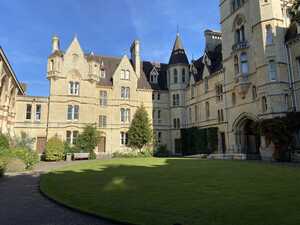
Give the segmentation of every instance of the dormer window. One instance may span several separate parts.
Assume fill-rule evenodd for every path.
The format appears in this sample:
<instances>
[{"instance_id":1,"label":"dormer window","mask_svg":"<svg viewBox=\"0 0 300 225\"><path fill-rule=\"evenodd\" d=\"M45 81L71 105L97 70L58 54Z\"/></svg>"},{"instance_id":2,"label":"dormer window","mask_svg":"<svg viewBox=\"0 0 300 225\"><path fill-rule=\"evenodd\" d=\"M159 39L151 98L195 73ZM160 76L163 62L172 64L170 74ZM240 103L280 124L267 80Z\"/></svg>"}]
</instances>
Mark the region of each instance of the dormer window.
<instances>
[{"instance_id":1,"label":"dormer window","mask_svg":"<svg viewBox=\"0 0 300 225\"><path fill-rule=\"evenodd\" d=\"M154 70L153 70L150 75L150 82L153 83L158 83L158 73Z\"/></svg>"},{"instance_id":2,"label":"dormer window","mask_svg":"<svg viewBox=\"0 0 300 225\"><path fill-rule=\"evenodd\" d=\"M100 72L100 78L102 78L102 79L106 77L106 73L105 69L101 69Z\"/></svg>"}]
</instances>

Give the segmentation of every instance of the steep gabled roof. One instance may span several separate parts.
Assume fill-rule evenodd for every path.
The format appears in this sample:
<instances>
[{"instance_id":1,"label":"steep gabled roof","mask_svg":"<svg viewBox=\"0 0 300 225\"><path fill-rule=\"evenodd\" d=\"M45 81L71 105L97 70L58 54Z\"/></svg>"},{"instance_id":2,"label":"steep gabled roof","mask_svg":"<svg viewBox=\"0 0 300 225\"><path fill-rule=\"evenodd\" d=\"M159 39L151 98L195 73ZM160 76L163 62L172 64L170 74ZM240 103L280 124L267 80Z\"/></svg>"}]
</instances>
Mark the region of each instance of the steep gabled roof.
<instances>
[{"instance_id":1,"label":"steep gabled roof","mask_svg":"<svg viewBox=\"0 0 300 225\"><path fill-rule=\"evenodd\" d=\"M222 52L222 45L220 44L213 50L215 51L210 51L204 52L206 53L197 60L193 61L192 62L193 66L197 69L196 70L193 74L195 82L197 82L203 79L203 71L206 66L210 74L212 74L216 72L221 70L223 68L222 59L223 61ZM209 57L208 58L210 62L209 64L205 64L205 57Z\"/></svg>"},{"instance_id":2,"label":"steep gabled roof","mask_svg":"<svg viewBox=\"0 0 300 225\"><path fill-rule=\"evenodd\" d=\"M168 89L167 84L167 70L168 66L167 64L159 63L153 63L148 61L144 61L143 64L143 70L142 70L144 74L143 75L146 79L148 85L151 89L156 90L166 90ZM157 71L159 75L158 76L158 82L156 83L151 83L150 80L151 73L154 67Z\"/></svg>"},{"instance_id":3,"label":"steep gabled roof","mask_svg":"<svg viewBox=\"0 0 300 225\"><path fill-rule=\"evenodd\" d=\"M170 58L169 63L169 65L180 64L189 64L189 62L187 56L183 47L183 45L179 34L177 34L176 37L173 48Z\"/></svg>"}]
</instances>

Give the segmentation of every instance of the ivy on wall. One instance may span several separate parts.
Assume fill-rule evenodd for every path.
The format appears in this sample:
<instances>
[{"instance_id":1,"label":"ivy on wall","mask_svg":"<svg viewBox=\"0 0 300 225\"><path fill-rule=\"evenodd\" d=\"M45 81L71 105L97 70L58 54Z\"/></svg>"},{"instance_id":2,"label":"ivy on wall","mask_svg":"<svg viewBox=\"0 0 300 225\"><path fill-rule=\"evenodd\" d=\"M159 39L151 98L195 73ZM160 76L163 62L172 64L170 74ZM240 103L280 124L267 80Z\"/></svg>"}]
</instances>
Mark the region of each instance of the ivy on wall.
<instances>
[{"instance_id":1,"label":"ivy on wall","mask_svg":"<svg viewBox=\"0 0 300 225\"><path fill-rule=\"evenodd\" d=\"M181 129L181 133L182 151L183 155L205 154L209 154L214 152L218 150L218 128L211 128L201 129L194 127L193 128Z\"/></svg>"}]
</instances>

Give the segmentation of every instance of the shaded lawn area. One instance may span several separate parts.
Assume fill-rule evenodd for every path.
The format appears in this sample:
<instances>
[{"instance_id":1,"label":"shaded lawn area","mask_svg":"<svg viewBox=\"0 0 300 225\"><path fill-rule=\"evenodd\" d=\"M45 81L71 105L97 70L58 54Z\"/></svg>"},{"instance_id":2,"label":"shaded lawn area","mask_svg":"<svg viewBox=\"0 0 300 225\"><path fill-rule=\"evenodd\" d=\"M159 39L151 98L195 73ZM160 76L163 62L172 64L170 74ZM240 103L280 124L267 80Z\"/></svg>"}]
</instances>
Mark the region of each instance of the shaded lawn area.
<instances>
[{"instance_id":1,"label":"shaded lawn area","mask_svg":"<svg viewBox=\"0 0 300 225\"><path fill-rule=\"evenodd\" d=\"M142 225L172 225L176 223L187 225L300 225L300 168L297 168L252 162L234 161L208 161L193 159L116 159L108 161L95 161L67 167L41 176L41 190L53 198L69 206L112 219Z\"/></svg>"}]
</instances>

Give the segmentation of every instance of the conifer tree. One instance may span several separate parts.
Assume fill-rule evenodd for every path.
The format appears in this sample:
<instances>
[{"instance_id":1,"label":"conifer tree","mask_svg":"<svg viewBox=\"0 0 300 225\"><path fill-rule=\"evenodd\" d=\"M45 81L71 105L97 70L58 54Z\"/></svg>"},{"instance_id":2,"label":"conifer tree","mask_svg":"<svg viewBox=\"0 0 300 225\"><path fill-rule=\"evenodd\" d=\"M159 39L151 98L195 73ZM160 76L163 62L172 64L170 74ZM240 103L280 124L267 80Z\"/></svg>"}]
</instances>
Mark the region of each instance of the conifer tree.
<instances>
[{"instance_id":1,"label":"conifer tree","mask_svg":"<svg viewBox=\"0 0 300 225\"><path fill-rule=\"evenodd\" d=\"M139 149L137 150L141 151L143 147L151 142L152 138L152 130L151 128L149 119L148 114L144 106L142 104L142 106L138 108L135 114L128 132L128 146L134 149Z\"/></svg>"}]
</instances>

